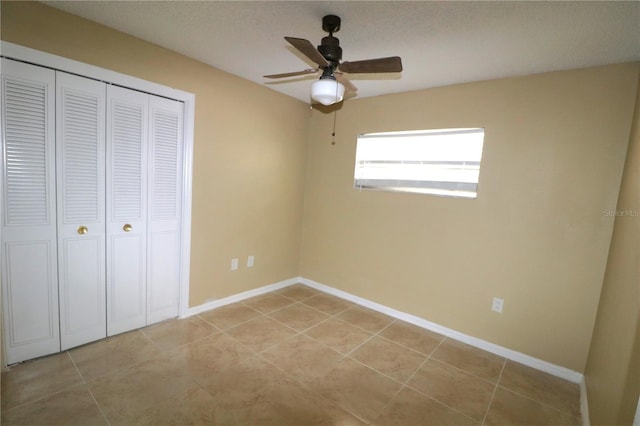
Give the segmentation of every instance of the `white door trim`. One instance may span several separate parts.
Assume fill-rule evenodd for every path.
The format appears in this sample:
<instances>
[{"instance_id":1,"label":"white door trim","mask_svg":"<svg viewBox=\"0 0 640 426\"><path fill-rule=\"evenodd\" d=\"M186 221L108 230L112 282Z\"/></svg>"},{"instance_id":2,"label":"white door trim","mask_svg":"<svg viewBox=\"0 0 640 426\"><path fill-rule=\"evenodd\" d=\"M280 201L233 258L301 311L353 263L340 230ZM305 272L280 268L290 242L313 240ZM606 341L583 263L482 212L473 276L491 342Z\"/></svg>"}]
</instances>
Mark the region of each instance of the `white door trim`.
<instances>
[{"instance_id":1,"label":"white door trim","mask_svg":"<svg viewBox=\"0 0 640 426\"><path fill-rule=\"evenodd\" d=\"M181 240L181 263L180 286L179 317L186 315L189 307L190 259L192 201L192 181L194 130L195 106L195 95L191 93L113 71L8 42L0 41L0 56L34 64L102 81L124 87L184 102L184 136L183 174Z\"/></svg>"}]
</instances>

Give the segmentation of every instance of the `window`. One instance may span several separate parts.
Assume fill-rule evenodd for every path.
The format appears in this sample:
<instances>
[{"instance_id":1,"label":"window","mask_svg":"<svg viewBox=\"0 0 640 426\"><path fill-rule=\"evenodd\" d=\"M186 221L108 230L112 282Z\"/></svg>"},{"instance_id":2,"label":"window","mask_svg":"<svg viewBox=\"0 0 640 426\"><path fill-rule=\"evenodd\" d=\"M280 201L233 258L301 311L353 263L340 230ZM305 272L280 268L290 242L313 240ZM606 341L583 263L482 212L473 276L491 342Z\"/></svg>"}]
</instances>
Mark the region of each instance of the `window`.
<instances>
[{"instance_id":1,"label":"window","mask_svg":"<svg viewBox=\"0 0 640 426\"><path fill-rule=\"evenodd\" d=\"M466 129L446 129L360 134L357 140L354 188L432 194L456 197L476 198L484 136L484 128L468 128Z\"/></svg>"}]
</instances>

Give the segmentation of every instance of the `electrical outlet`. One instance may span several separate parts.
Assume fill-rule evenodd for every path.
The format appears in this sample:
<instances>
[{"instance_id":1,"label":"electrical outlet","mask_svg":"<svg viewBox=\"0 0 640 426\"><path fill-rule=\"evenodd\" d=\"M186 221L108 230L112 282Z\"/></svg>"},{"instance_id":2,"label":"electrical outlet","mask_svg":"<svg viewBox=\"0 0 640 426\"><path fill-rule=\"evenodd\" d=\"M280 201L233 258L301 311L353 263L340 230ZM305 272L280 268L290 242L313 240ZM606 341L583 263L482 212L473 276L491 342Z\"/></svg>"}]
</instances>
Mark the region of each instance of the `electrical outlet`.
<instances>
[{"instance_id":1,"label":"electrical outlet","mask_svg":"<svg viewBox=\"0 0 640 426\"><path fill-rule=\"evenodd\" d=\"M238 258L232 258L231 261L231 270L237 270L238 268Z\"/></svg>"},{"instance_id":2,"label":"electrical outlet","mask_svg":"<svg viewBox=\"0 0 640 426\"><path fill-rule=\"evenodd\" d=\"M492 307L492 311L494 311L498 313L502 313L504 304L504 299L495 297L493 298Z\"/></svg>"},{"instance_id":3,"label":"electrical outlet","mask_svg":"<svg viewBox=\"0 0 640 426\"><path fill-rule=\"evenodd\" d=\"M247 267L251 268L252 267L254 266L254 256L250 255L252 256L248 256L247 261Z\"/></svg>"}]
</instances>

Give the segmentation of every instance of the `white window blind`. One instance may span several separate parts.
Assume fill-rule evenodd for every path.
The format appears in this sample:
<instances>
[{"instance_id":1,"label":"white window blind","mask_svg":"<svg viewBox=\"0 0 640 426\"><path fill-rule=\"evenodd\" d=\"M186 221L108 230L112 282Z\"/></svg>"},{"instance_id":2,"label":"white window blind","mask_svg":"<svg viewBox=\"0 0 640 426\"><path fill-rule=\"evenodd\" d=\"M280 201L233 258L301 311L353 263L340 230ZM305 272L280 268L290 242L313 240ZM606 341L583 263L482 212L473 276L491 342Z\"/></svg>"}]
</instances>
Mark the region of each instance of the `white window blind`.
<instances>
[{"instance_id":1,"label":"white window blind","mask_svg":"<svg viewBox=\"0 0 640 426\"><path fill-rule=\"evenodd\" d=\"M359 189L371 189L419 193L472 198L476 198L484 136L484 128L467 128L465 129L446 129L362 134L358 136L354 177L354 186Z\"/></svg>"}]
</instances>

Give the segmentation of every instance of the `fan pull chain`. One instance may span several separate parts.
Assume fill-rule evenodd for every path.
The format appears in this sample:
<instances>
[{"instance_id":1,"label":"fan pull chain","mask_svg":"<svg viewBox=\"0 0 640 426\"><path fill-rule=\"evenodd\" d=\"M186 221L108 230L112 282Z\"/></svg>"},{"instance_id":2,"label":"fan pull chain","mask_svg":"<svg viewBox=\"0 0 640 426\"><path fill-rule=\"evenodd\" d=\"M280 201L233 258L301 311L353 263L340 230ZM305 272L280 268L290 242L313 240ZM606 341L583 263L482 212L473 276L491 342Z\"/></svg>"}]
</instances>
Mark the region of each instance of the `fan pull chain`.
<instances>
[{"instance_id":1,"label":"fan pull chain","mask_svg":"<svg viewBox=\"0 0 640 426\"><path fill-rule=\"evenodd\" d=\"M331 145L336 145L335 139L336 129L336 125L337 107L334 111L333 124L332 136L332 140ZM338 86L336 83L336 91L335 98L337 101L338 95Z\"/></svg>"},{"instance_id":2,"label":"fan pull chain","mask_svg":"<svg viewBox=\"0 0 640 426\"><path fill-rule=\"evenodd\" d=\"M334 110L333 124L332 139L331 145L336 145L335 139L336 131L336 122L337 110Z\"/></svg>"}]
</instances>

